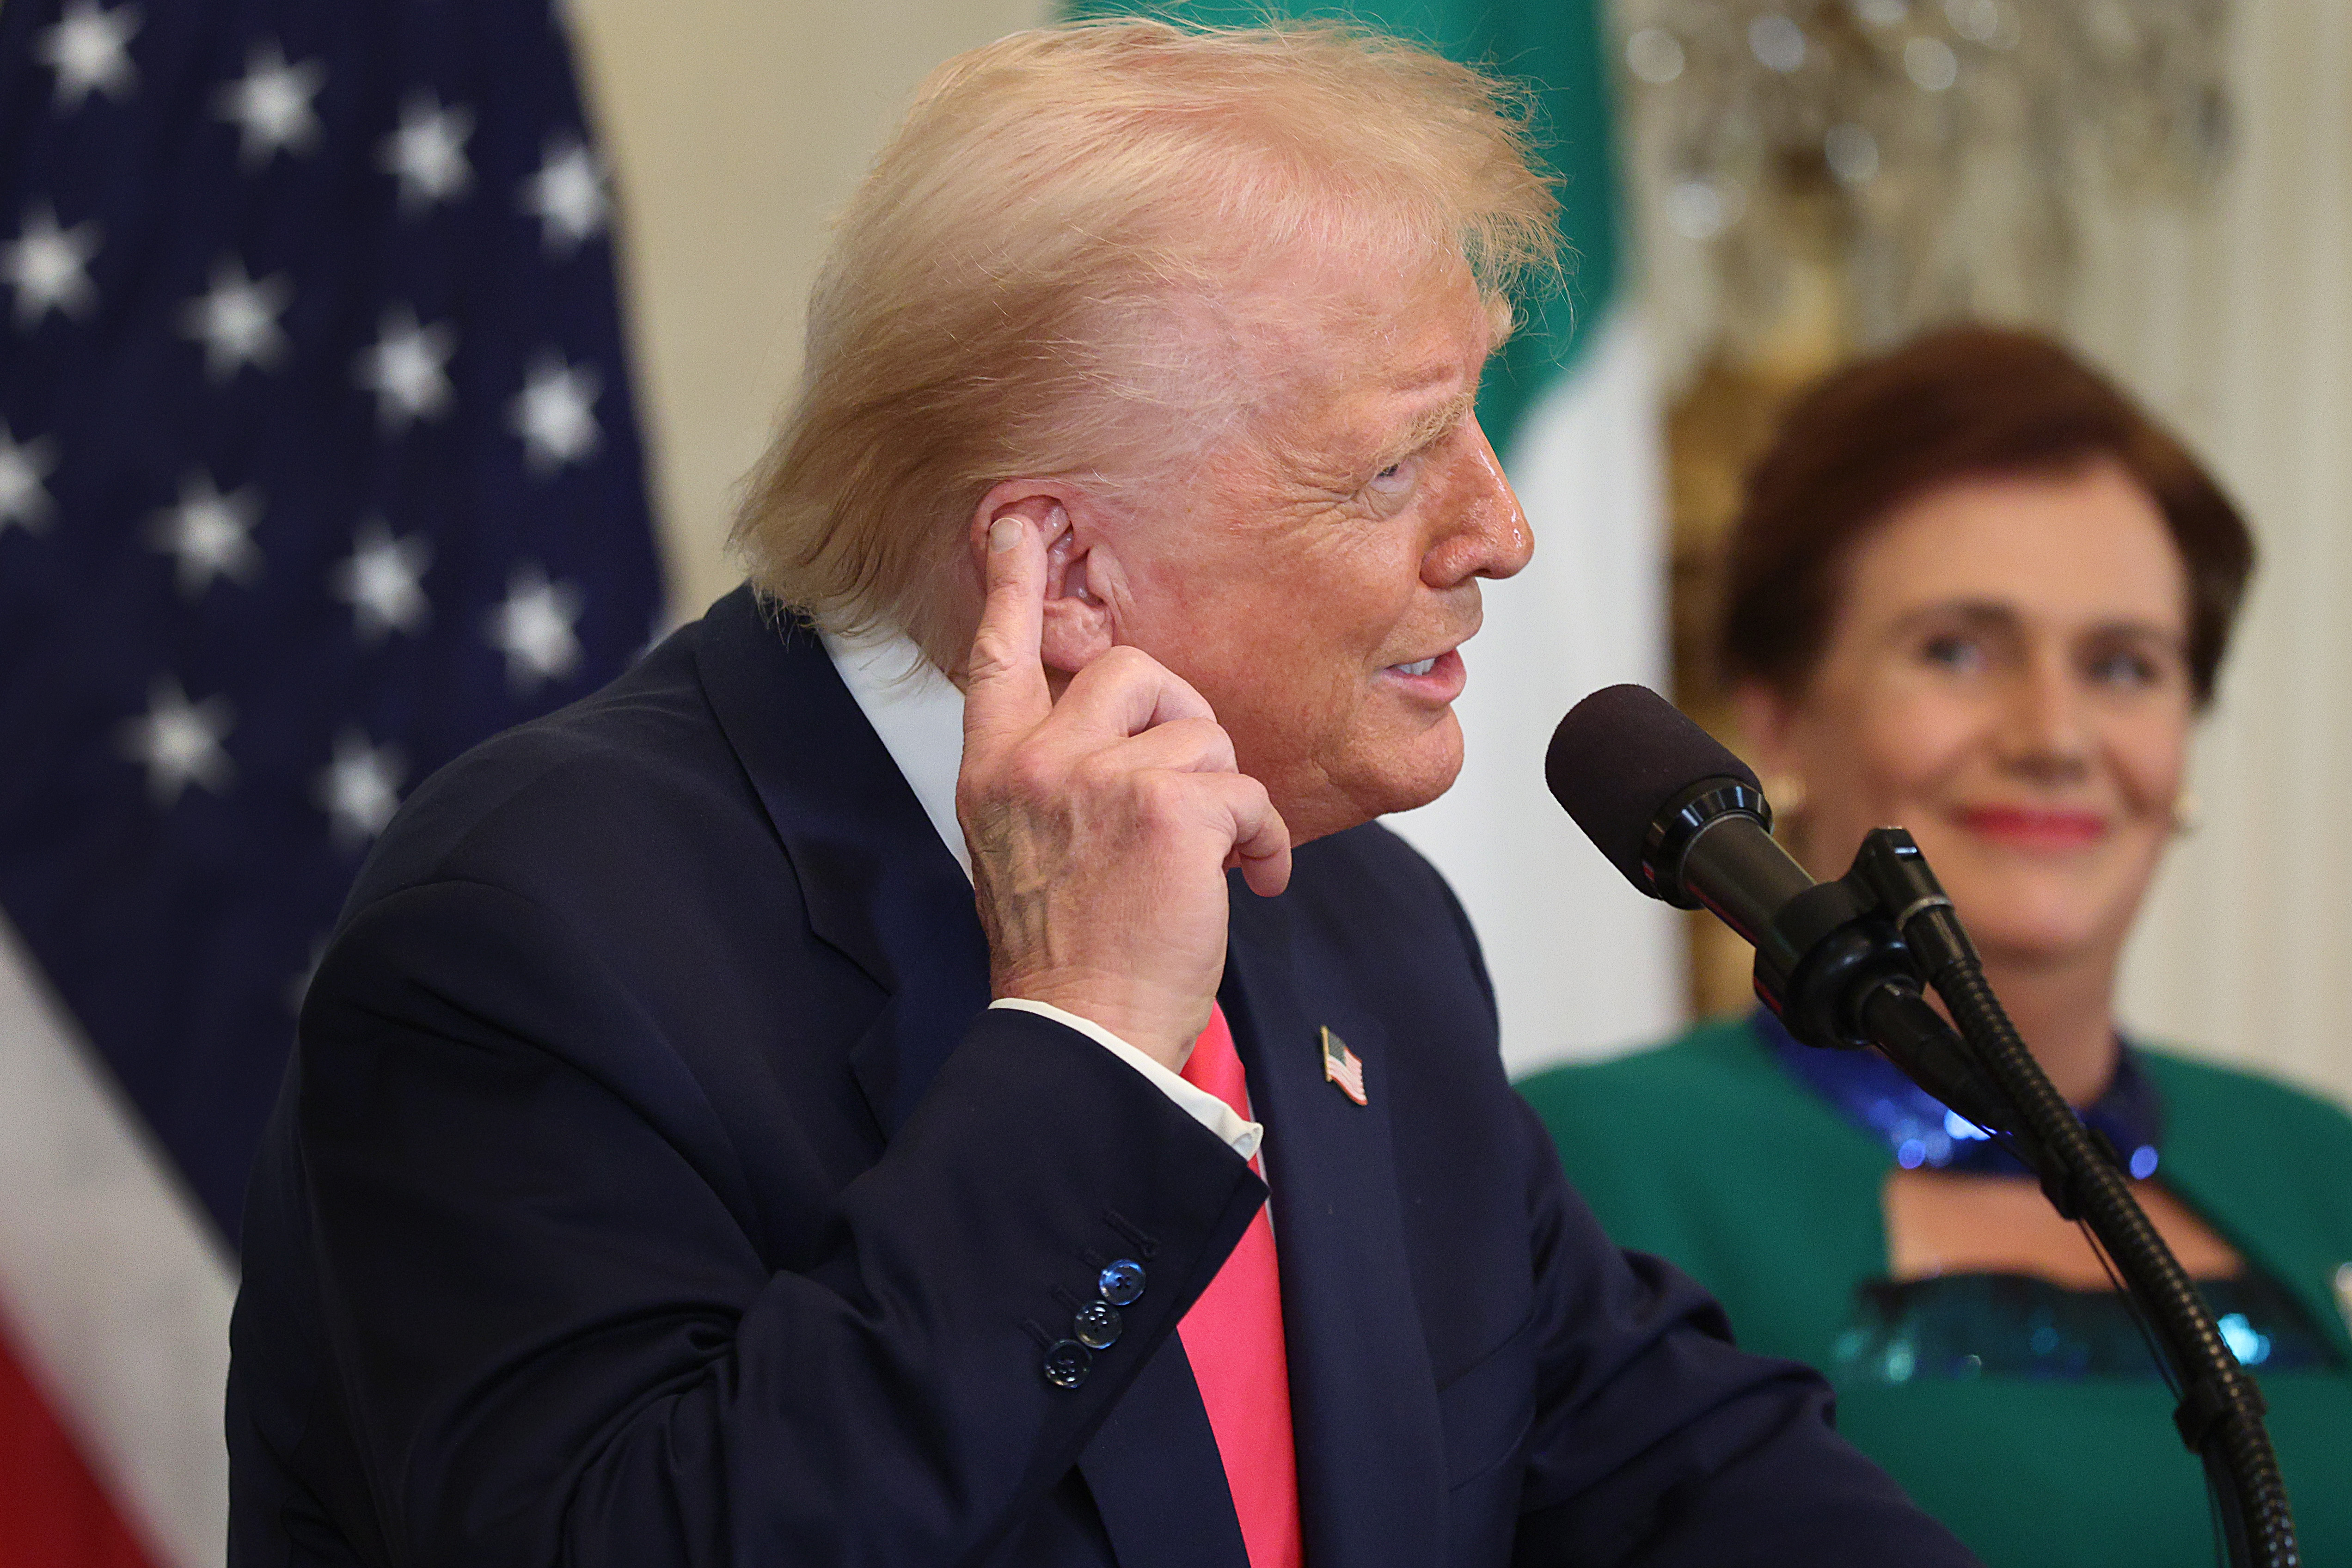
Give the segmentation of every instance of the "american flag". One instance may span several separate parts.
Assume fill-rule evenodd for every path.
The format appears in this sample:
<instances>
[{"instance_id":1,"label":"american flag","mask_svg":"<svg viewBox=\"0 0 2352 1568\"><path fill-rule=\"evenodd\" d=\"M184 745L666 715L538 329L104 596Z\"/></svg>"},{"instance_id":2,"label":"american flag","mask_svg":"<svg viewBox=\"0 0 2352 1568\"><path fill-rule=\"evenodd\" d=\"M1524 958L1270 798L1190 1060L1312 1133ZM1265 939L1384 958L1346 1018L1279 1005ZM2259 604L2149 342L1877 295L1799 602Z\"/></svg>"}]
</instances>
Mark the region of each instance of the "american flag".
<instances>
[{"instance_id":1,"label":"american flag","mask_svg":"<svg viewBox=\"0 0 2352 1568\"><path fill-rule=\"evenodd\" d=\"M303 985L358 863L406 789L467 745L606 680L653 633L661 596L615 300L608 190L548 0L9 0L0 7L0 1338L41 1410L0 1411L1 1540L85 1539L95 1561L218 1561L220 1343L247 1166L281 1074ZM123 1529L59 1524L37 1430L53 1415Z\"/></svg>"},{"instance_id":2,"label":"american flag","mask_svg":"<svg viewBox=\"0 0 2352 1568\"><path fill-rule=\"evenodd\" d=\"M1327 1026L1320 1030L1320 1037L1325 1077L1359 1106L1368 1105L1362 1062L1340 1038Z\"/></svg>"}]
</instances>

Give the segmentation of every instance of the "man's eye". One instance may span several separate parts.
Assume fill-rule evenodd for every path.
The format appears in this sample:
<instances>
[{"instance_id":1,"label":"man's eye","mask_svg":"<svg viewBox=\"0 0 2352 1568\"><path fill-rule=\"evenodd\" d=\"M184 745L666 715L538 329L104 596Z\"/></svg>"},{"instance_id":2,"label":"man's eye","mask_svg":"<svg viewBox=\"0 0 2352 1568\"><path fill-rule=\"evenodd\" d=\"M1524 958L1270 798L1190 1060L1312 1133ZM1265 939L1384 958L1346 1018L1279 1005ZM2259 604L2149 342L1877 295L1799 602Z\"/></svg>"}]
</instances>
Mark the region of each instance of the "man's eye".
<instances>
[{"instance_id":1,"label":"man's eye","mask_svg":"<svg viewBox=\"0 0 2352 1568\"><path fill-rule=\"evenodd\" d=\"M1387 466L1373 476L1370 481L1370 488L1381 493L1393 495L1410 488L1417 472L1419 462L1418 458L1407 458Z\"/></svg>"}]
</instances>

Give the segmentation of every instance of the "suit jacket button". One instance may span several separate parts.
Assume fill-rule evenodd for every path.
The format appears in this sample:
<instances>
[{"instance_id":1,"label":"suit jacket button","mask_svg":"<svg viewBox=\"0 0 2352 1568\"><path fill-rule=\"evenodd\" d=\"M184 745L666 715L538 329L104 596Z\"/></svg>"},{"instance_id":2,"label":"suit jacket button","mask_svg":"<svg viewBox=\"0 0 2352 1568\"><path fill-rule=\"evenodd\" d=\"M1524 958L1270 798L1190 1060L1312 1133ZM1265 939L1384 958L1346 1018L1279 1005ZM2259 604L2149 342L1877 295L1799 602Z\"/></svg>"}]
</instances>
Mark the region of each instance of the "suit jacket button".
<instances>
[{"instance_id":1,"label":"suit jacket button","mask_svg":"<svg viewBox=\"0 0 2352 1568\"><path fill-rule=\"evenodd\" d=\"M1062 1389L1075 1389L1084 1383L1090 1371L1092 1356L1087 1348L1073 1341L1066 1340L1055 1342L1046 1352L1043 1365L1044 1373L1048 1382Z\"/></svg>"},{"instance_id":2,"label":"suit jacket button","mask_svg":"<svg viewBox=\"0 0 2352 1568\"><path fill-rule=\"evenodd\" d=\"M1098 1277L1098 1289L1103 1299L1115 1308L1129 1306L1144 1293L1147 1276L1142 1265L1131 1259L1118 1259L1103 1268Z\"/></svg>"},{"instance_id":3,"label":"suit jacket button","mask_svg":"<svg viewBox=\"0 0 2352 1568\"><path fill-rule=\"evenodd\" d=\"M1073 1331L1077 1342L1091 1350L1108 1349L1116 1342L1123 1329L1122 1314L1115 1308L1104 1300L1087 1304L1076 1314Z\"/></svg>"}]
</instances>

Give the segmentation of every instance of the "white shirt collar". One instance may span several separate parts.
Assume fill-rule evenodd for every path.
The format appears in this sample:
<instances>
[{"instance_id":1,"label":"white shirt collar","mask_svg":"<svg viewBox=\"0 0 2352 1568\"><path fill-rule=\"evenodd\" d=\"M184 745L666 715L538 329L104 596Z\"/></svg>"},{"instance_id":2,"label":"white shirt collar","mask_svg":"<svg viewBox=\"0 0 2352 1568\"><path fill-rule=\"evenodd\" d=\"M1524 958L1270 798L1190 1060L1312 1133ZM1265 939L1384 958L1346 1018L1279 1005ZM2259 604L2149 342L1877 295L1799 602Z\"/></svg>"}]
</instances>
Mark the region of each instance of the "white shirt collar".
<instances>
[{"instance_id":1,"label":"white shirt collar","mask_svg":"<svg viewBox=\"0 0 2352 1568\"><path fill-rule=\"evenodd\" d=\"M850 641L824 631L822 642L850 692L930 820L940 839L970 878L969 852L955 812L955 795L962 752L963 695L903 634Z\"/></svg>"}]
</instances>

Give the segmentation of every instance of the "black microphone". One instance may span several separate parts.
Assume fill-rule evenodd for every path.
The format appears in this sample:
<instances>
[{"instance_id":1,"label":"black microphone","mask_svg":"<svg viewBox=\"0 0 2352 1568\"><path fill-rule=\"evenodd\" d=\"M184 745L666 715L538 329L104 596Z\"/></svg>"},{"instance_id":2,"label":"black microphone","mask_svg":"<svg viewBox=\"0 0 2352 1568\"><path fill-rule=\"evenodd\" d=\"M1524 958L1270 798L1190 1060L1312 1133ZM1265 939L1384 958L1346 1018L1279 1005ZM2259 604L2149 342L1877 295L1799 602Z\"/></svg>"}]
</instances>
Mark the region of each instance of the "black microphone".
<instances>
[{"instance_id":1,"label":"black microphone","mask_svg":"<svg viewBox=\"0 0 2352 1568\"><path fill-rule=\"evenodd\" d=\"M1546 779L1554 796L1601 851L1642 893L1686 909L1707 908L1752 944L1762 945L1776 916L1792 900L1815 885L1813 879L1770 837L1771 810L1751 769L1657 693L1638 684L1603 688L1577 703L1558 725L1546 756Z\"/></svg>"}]
</instances>

